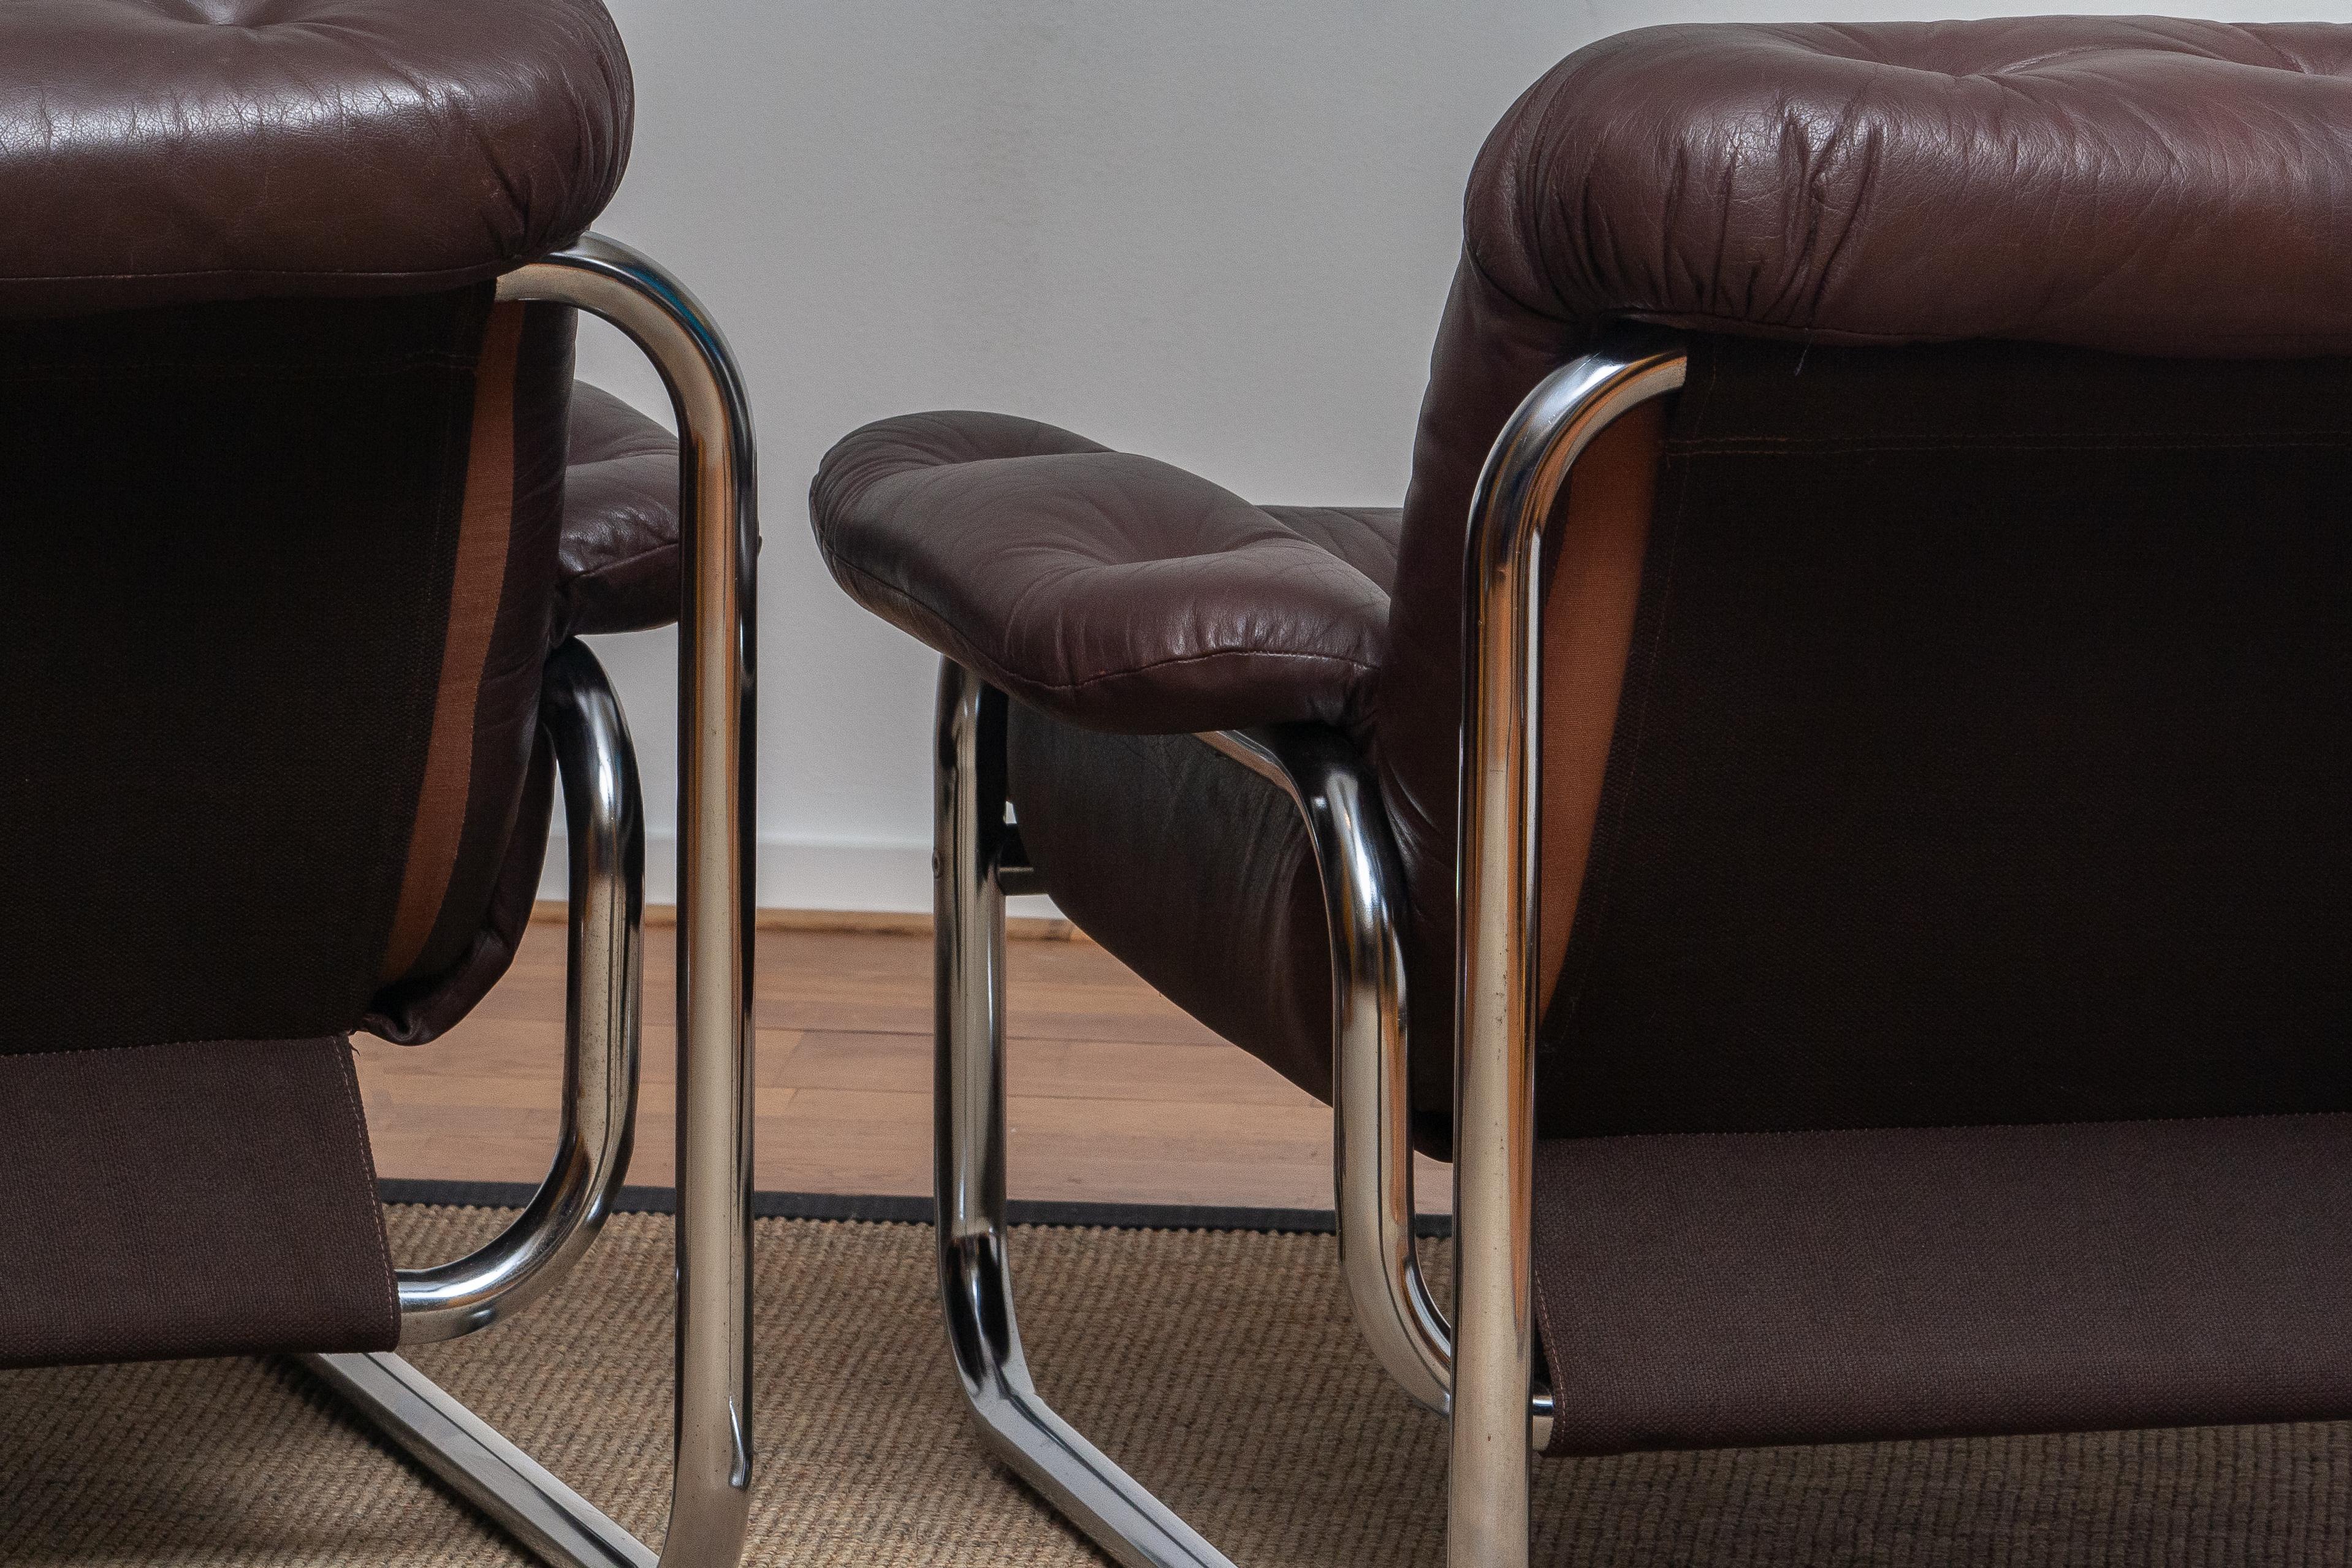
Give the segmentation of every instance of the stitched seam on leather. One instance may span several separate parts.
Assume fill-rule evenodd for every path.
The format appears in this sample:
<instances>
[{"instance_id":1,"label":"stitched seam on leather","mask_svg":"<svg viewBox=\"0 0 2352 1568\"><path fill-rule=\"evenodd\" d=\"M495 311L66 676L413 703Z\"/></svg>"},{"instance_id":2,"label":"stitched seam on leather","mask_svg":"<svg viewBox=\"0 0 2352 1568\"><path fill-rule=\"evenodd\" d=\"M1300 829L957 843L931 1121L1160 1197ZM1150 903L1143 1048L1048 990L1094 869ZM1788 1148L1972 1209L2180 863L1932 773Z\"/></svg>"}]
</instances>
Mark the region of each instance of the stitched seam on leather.
<instances>
[{"instance_id":1,"label":"stitched seam on leather","mask_svg":"<svg viewBox=\"0 0 2352 1568\"><path fill-rule=\"evenodd\" d=\"M1586 1144L1669 1139L1700 1140L1759 1139L1788 1139L1810 1137L1863 1137L1887 1134L1999 1131L2073 1130L2116 1126L2257 1122L2294 1119L2338 1120L2352 1118L2352 1110L2286 1110L2196 1115L2150 1116L2044 1121L1938 1123L1919 1125L1895 1124L1857 1127L1792 1128L1745 1130L1671 1130L1649 1132L1619 1132L1562 1135L1539 1142Z\"/></svg>"},{"instance_id":2,"label":"stitched seam on leather","mask_svg":"<svg viewBox=\"0 0 2352 1568\"><path fill-rule=\"evenodd\" d=\"M1801 321L1782 321L1659 303L1643 304L1614 302L1595 307L1592 314L1604 318L1620 316L1670 324L1677 322L1715 322L1795 333L1838 344L1874 346L1933 345L1974 342L2034 342L2065 346L2075 341L2045 336L2021 330L2000 329L1958 333L1871 330L1820 325ZM2300 344L2308 341L2309 333L2285 330L2272 331L2216 330L2198 331L2185 335L2193 342L2256 344Z\"/></svg>"},{"instance_id":3,"label":"stitched seam on leather","mask_svg":"<svg viewBox=\"0 0 2352 1568\"><path fill-rule=\"evenodd\" d=\"M1479 252L1475 230L1466 233L1462 258L1477 278L1499 298L1529 314L1566 326L1614 318L1684 322L1713 322L1733 327L1766 328L1843 344L1888 346L1949 343L1979 341L2063 343L2066 340L2002 330L1960 333L1872 330L1821 325L1802 320L1783 320L1678 306L1664 302L1639 303L1620 300L1596 303L1580 311L1561 297L1544 304L1530 303L1503 284ZM2308 334L2293 331L2228 331L2215 329L2194 331L2188 336L2198 342L2261 345L2305 342Z\"/></svg>"},{"instance_id":4,"label":"stitched seam on leather","mask_svg":"<svg viewBox=\"0 0 2352 1568\"><path fill-rule=\"evenodd\" d=\"M2253 451L2306 449L2326 450L2352 447L2352 431L2275 437L2125 437L2065 439L1998 436L1867 438L1746 437L1669 442L1664 448L1673 455L1727 455L1799 456L1817 454L1942 451Z\"/></svg>"},{"instance_id":5,"label":"stitched seam on leather","mask_svg":"<svg viewBox=\"0 0 2352 1568\"><path fill-rule=\"evenodd\" d=\"M201 1046L261 1044L294 1044L328 1037L292 1037L282 1039L265 1038L195 1037L158 1042L74 1048L57 1048L35 1051L0 1051L0 1066L13 1060L95 1056L119 1052L162 1050Z\"/></svg>"},{"instance_id":6,"label":"stitched seam on leather","mask_svg":"<svg viewBox=\"0 0 2352 1568\"><path fill-rule=\"evenodd\" d=\"M661 555L677 552L680 547L678 542L673 541L651 547L627 556L612 560L572 576L569 581L575 583L602 580L610 574L650 561Z\"/></svg>"},{"instance_id":7,"label":"stitched seam on leather","mask_svg":"<svg viewBox=\"0 0 2352 1568\"><path fill-rule=\"evenodd\" d=\"M393 1288L386 1306L389 1310L385 1322L388 1335L397 1342L400 1319L396 1273L376 1189L373 1153L356 1080L355 1056L348 1033L337 1037L341 1047L338 1062L345 1105L352 1125L362 1168L354 1173L360 1187L361 1206L372 1223L377 1256Z\"/></svg>"},{"instance_id":8,"label":"stitched seam on leather","mask_svg":"<svg viewBox=\"0 0 2352 1568\"><path fill-rule=\"evenodd\" d=\"M1207 651L1104 672L1072 682L1048 682L1032 679L1029 683L1047 689L1075 690L1101 682L1150 673L1158 670L1224 658L1270 658L1315 660L1368 672L1377 667L1373 663L1353 658L1344 655L1309 652L1303 650L1260 648L1234 648Z\"/></svg>"},{"instance_id":9,"label":"stitched seam on leather","mask_svg":"<svg viewBox=\"0 0 2352 1568\"><path fill-rule=\"evenodd\" d=\"M674 438L656 433L620 437L609 447L588 456L567 460L567 467L577 469L598 468L659 458L667 459L666 467L675 463L677 455Z\"/></svg>"},{"instance_id":10,"label":"stitched seam on leather","mask_svg":"<svg viewBox=\"0 0 2352 1568\"><path fill-rule=\"evenodd\" d=\"M1375 661L1360 660L1346 655L1278 648L1232 648L1177 657L1089 676L1075 681L1055 681L1026 675L1018 677L1024 685L1044 691L1075 691L1100 682L1147 674L1153 671L1215 659L1239 658L1278 658L1321 661L1369 673L1378 667ZM953 639L977 648L971 638L956 627L944 614L908 590L887 582L828 549L824 552L837 574L845 572L872 585L875 590L923 612L925 616L953 634ZM1011 661L991 655L991 661L1011 671Z\"/></svg>"},{"instance_id":11,"label":"stitched seam on leather","mask_svg":"<svg viewBox=\"0 0 2352 1568\"><path fill-rule=\"evenodd\" d=\"M328 372L353 381L388 379L421 369L470 370L472 363L462 357L431 351L393 357L350 360L331 358L272 360L222 365L180 361L137 360L102 366L44 366L37 363L16 365L0 372L0 384L68 383L94 384L160 375L186 376L214 382L280 382L314 377Z\"/></svg>"},{"instance_id":12,"label":"stitched seam on leather","mask_svg":"<svg viewBox=\"0 0 2352 1568\"><path fill-rule=\"evenodd\" d=\"M448 267L419 270L345 269L321 267L291 268L221 268L163 271L84 272L66 274L27 274L0 273L0 287L14 285L137 282L221 278L275 279L322 278L412 280L450 279L475 281L527 265L539 257L562 247L559 244L545 253L533 249L513 256Z\"/></svg>"},{"instance_id":13,"label":"stitched seam on leather","mask_svg":"<svg viewBox=\"0 0 2352 1568\"><path fill-rule=\"evenodd\" d=\"M1479 252L1475 230L1466 234L1462 258L1480 280L1499 298L1528 313L1565 326L1613 318L1662 321L1665 323L1710 322L1733 327L1769 328L1841 344L1897 346L1986 341L2063 343L2063 340L2000 330L1961 333L1873 330L1822 325L1801 320L1774 320L1757 316L1678 306L1664 302L1639 303L1618 300L1579 310L1559 297L1545 304L1531 303L1503 284ZM2305 342L2308 334L2284 330L2271 331L2206 329L2188 334L2191 340L2201 342L2260 345Z\"/></svg>"}]
</instances>

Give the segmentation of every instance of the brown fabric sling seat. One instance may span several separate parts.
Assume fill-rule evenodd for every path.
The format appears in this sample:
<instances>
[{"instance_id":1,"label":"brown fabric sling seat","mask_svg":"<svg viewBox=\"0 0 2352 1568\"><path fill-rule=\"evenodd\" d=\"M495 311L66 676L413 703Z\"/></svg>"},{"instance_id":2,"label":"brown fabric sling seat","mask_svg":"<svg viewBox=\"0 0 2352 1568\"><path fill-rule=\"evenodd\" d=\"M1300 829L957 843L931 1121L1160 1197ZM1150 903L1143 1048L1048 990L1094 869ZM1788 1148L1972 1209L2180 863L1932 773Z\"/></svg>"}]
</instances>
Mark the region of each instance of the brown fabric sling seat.
<instances>
[{"instance_id":1,"label":"brown fabric sling seat","mask_svg":"<svg viewBox=\"0 0 2352 1568\"><path fill-rule=\"evenodd\" d=\"M540 716L541 667L570 635L661 624L677 614L676 454L666 434L603 395L572 386L570 311L494 300L492 279L579 237L621 178L633 112L627 61L594 0L521 0L488 8L437 0L72 0L0 8L0 548L9 616L0 641L0 857L10 889L0 929L0 1366L257 1351L390 1348L400 1330L347 1037L356 1029L424 1041L463 1016L506 968L538 886L553 782Z\"/></svg>"},{"instance_id":2,"label":"brown fabric sling seat","mask_svg":"<svg viewBox=\"0 0 2352 1568\"><path fill-rule=\"evenodd\" d=\"M1281 722L1332 727L1370 763L1402 864L1416 1138L1441 1156L1451 1140L1465 541L1475 479L1507 417L1538 383L1630 321L1687 333L1683 391L1612 426L1578 463L1555 528L1544 623L1536 1293L1556 1453L2352 1416L2347 1131L2352 1095L2352 26L2049 17L1927 25L1664 27L1606 39L1560 63L1514 106L1479 157L1402 512L1261 507L1169 467L1005 416L940 412L872 425L834 448L812 491L817 538L845 590L1008 694L1006 788L1035 879L1083 928L1198 1017L1318 1095L1331 1093L1330 983L1323 903L1304 830L1276 789L1186 732Z\"/></svg>"}]
</instances>

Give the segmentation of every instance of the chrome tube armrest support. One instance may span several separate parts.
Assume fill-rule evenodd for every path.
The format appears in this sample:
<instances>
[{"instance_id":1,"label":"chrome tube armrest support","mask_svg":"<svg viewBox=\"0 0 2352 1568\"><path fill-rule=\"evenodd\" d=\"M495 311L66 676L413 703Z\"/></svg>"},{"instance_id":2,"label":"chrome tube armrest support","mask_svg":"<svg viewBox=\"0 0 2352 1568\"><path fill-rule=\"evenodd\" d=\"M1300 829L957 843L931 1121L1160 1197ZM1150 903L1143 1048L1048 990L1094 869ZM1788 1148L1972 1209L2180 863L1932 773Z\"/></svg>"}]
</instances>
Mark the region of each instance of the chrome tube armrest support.
<instances>
[{"instance_id":1,"label":"chrome tube armrest support","mask_svg":"<svg viewBox=\"0 0 2352 1568\"><path fill-rule=\"evenodd\" d=\"M568 250L501 278L499 298L566 302L602 316L633 339L658 369L674 404L680 446L682 545L679 685L677 1309L677 1462L665 1566L736 1563L747 1527L751 1452L751 1047L755 657L756 479L748 399L738 367L708 311L667 273L629 247L592 234Z\"/></svg>"},{"instance_id":2,"label":"chrome tube armrest support","mask_svg":"<svg viewBox=\"0 0 2352 1568\"><path fill-rule=\"evenodd\" d=\"M680 446L683 601L680 621L676 1384L675 1458L667 1530L658 1558L394 1354L312 1356L309 1363L392 1437L546 1561L566 1568L730 1568L740 1561L748 1527L752 1446L751 1387L751 1047L756 497L751 427L741 375L709 314L667 271L629 247L592 234L568 249L499 279L498 298L565 304L599 315L629 335L659 370L676 410ZM590 925L575 928L572 971L628 956ZM590 984L578 999L585 1020L604 991Z\"/></svg>"},{"instance_id":3,"label":"chrome tube armrest support","mask_svg":"<svg viewBox=\"0 0 2352 1568\"><path fill-rule=\"evenodd\" d=\"M1429 1294L1414 1252L1401 879L1373 779L1342 735L1312 725L1204 733L1199 739L1281 787L1305 820L1322 881L1332 946L1337 1196L1344 1273L1357 1316L1381 1361L1416 1399L1451 1415L1447 1550L1452 1568L1526 1568L1529 1453L1549 1440L1553 1401L1532 1387L1533 926L1539 719L1534 660L1542 533L1577 455L1619 414L1681 384L1684 359L1672 338L1635 330L1555 373L1522 405L1490 454L1472 518L1460 871L1455 1199L1456 1332ZM1008 881L1032 889L1033 869L1005 861L1004 696L950 659L942 662L935 739L938 1243L949 1336L970 1406L991 1447L1064 1514L1127 1568L1224 1568L1225 1559L1046 1405L1032 1384L1014 1319L1004 1224L1003 897Z\"/></svg>"},{"instance_id":4,"label":"chrome tube armrest support","mask_svg":"<svg viewBox=\"0 0 2352 1568\"><path fill-rule=\"evenodd\" d=\"M1005 823L1005 696L950 658L941 662L935 727L935 1177L938 1264L948 1337L967 1403L983 1438L1003 1461L1125 1568L1232 1568L1231 1563L1045 1404L1031 1378L1015 1319L1005 1211L1004 891L998 874L1013 838Z\"/></svg>"},{"instance_id":5,"label":"chrome tube armrest support","mask_svg":"<svg viewBox=\"0 0 2352 1568\"><path fill-rule=\"evenodd\" d=\"M1402 879L1374 776L1346 737L1323 726L1299 724L1200 734L1200 740L1278 786L1300 813L1319 872L1329 936L1332 985L1334 1105L1334 1191L1340 1263L1354 1316L1380 1363L1416 1401L1442 1415L1448 1407L1452 1369L1451 1329L1425 1283L1414 1241L1415 1200L1411 1136Z\"/></svg>"},{"instance_id":6,"label":"chrome tube armrest support","mask_svg":"<svg viewBox=\"0 0 2352 1568\"><path fill-rule=\"evenodd\" d=\"M1339 1257L1353 1314L1380 1363L1414 1399L1438 1414L1448 1413L1453 1373L1453 1330L1425 1281L1414 1240L1415 1187L1410 1123L1409 1017L1402 952L1405 889L1375 779L1356 749L1339 733L1318 725L1288 725L1242 731L1203 732L1198 738L1279 786L1299 812L1316 858L1325 899L1333 984L1334 1192ZM1549 1443L1553 1404L1548 1390L1529 1394L1530 1442L1538 1449Z\"/></svg>"},{"instance_id":7,"label":"chrome tube armrest support","mask_svg":"<svg viewBox=\"0 0 2352 1568\"><path fill-rule=\"evenodd\" d=\"M492 1241L458 1261L396 1273L403 1346L446 1340L480 1329L525 1306L556 1284L599 1232L627 1173L637 1097L644 854L642 808L635 761L620 706L593 653L574 639L559 647L547 663L540 721L549 734L563 792L570 866L564 1098L558 1145L550 1172L526 1208Z\"/></svg>"},{"instance_id":8,"label":"chrome tube armrest support","mask_svg":"<svg viewBox=\"0 0 2352 1568\"><path fill-rule=\"evenodd\" d=\"M1626 411L1682 385L1685 363L1677 338L1630 326L1549 376L1521 404L1490 451L1473 503L1465 577L1465 678L1457 869L1455 1183L1456 1336L1449 1473L1448 1560L1453 1568L1525 1568L1528 1551L1528 1405L1532 1357L1533 1066L1539 961L1537 909L1541 710L1538 688L1542 539L1576 460L1600 431Z\"/></svg>"}]
</instances>

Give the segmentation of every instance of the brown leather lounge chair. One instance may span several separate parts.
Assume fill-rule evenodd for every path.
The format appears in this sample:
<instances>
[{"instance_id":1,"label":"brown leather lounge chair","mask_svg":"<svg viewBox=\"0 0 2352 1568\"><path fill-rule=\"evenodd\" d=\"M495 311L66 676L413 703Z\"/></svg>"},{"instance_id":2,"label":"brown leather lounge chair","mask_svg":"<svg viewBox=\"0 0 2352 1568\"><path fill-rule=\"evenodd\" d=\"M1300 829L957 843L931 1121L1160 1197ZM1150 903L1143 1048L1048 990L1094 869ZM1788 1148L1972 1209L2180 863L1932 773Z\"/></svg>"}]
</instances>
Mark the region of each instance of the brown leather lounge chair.
<instances>
[{"instance_id":1,"label":"brown leather lounge chair","mask_svg":"<svg viewBox=\"0 0 2352 1568\"><path fill-rule=\"evenodd\" d=\"M940 1237L951 1336L975 1413L1007 1460L1126 1563L1223 1561L1037 1400L1020 1353L1003 1251L1000 893L1042 887L1084 929L1203 1021L1338 1106L1340 1252L1364 1331L1406 1389L1452 1417L1450 1561L1526 1562L1528 1456L2352 1415L2352 27L2047 18L1914 26L1674 27L1622 35L1571 56L1516 104L1478 158L1402 512L1252 505L1202 479L1020 418L947 412L872 425L835 447L813 490L817 535L846 591L946 656L939 713ZM1454 1160L1458 1299L1450 1333L1410 1249L1409 1143Z\"/></svg>"},{"instance_id":2,"label":"brown leather lounge chair","mask_svg":"<svg viewBox=\"0 0 2352 1568\"><path fill-rule=\"evenodd\" d=\"M748 1480L747 828L752 528L750 433L731 363L699 308L642 257L583 233L622 176L634 112L626 58L597 0L79 0L0 7L0 1366L296 1351L426 1465L553 1562L616 1568L656 1557L390 1352L488 1326L551 1285L592 1240L624 1175L635 1095L642 845L633 752L614 696L578 634L685 622L677 1473L664 1563L725 1568L739 1558ZM509 1231L467 1259L397 1271L388 1257L346 1036L355 1028L421 1044L460 1019L506 968L535 895L558 774L571 837L570 1054L562 1142L544 1187ZM687 436L684 537L676 444L613 399L572 385L573 306L614 319L662 366Z\"/></svg>"}]
</instances>

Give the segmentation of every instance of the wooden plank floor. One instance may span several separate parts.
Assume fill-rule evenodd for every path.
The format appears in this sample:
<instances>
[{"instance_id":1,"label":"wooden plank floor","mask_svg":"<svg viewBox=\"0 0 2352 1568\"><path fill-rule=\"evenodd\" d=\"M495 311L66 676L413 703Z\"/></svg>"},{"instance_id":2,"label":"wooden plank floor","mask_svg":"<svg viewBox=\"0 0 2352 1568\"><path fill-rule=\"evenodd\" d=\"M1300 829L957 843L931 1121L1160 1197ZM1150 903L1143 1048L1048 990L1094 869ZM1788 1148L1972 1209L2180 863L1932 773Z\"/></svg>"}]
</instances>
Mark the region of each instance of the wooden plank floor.
<instances>
[{"instance_id":1,"label":"wooden plank floor","mask_svg":"<svg viewBox=\"0 0 2352 1568\"><path fill-rule=\"evenodd\" d=\"M1009 944L1011 1192L1015 1198L1328 1208L1330 1111L1170 1005L1101 949L1081 940L1015 940ZM761 1190L911 1195L929 1192L931 982L929 937L898 933L761 930L757 935L756 1184ZM358 1068L380 1174L390 1177L535 1183L544 1173L557 1131L562 1030L564 929L559 921L533 924L513 969L468 1019L435 1044L407 1048L358 1036ZM673 1179L674 930L646 930L645 1072L631 1182L665 1186ZM1442 1211L1447 1199L1443 1167L1422 1162L1421 1206Z\"/></svg>"}]
</instances>

